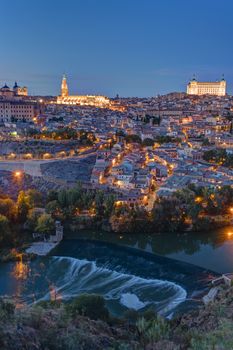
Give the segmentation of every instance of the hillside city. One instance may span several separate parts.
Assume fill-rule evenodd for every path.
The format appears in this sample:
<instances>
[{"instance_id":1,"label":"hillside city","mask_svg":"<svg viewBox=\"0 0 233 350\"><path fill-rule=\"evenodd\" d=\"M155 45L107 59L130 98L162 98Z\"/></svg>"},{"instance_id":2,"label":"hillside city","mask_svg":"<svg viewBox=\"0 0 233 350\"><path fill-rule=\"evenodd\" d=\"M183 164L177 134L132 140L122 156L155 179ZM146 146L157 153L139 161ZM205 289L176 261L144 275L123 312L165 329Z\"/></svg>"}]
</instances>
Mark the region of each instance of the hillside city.
<instances>
[{"instance_id":1,"label":"hillside city","mask_svg":"<svg viewBox=\"0 0 233 350\"><path fill-rule=\"evenodd\" d=\"M1 1L0 127L0 350L233 350L233 50L231 44L233 1L229 0L146 0L97 0L38 1Z\"/></svg>"},{"instance_id":2,"label":"hillside city","mask_svg":"<svg viewBox=\"0 0 233 350\"><path fill-rule=\"evenodd\" d=\"M209 188L214 188L233 184L233 136L232 132L233 98L229 95L220 96L207 94L197 95L182 93L170 93L166 95L147 98L122 98L118 96L102 106L88 105L89 101L82 101L76 104L67 104L57 103L57 97L40 97L28 96L26 88L19 88L16 82L14 88L10 89L7 85L0 89L0 181L2 191L14 196L19 190L33 188L45 193L50 189L68 188L80 181L85 188L102 190L115 195L115 205L143 206L150 212L156 198L171 196L174 192L191 184ZM14 181L16 177L23 178L21 182Z\"/></svg>"}]
</instances>

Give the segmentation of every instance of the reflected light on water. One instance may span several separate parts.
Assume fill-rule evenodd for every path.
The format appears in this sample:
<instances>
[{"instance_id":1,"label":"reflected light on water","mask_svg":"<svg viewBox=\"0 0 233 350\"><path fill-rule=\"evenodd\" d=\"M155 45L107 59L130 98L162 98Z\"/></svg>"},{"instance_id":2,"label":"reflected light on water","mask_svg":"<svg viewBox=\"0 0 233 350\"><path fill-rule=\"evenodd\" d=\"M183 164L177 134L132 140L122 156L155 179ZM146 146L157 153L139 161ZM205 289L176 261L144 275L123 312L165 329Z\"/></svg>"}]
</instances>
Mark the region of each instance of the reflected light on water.
<instances>
[{"instance_id":1,"label":"reflected light on water","mask_svg":"<svg viewBox=\"0 0 233 350\"><path fill-rule=\"evenodd\" d=\"M19 259L16 263L14 268L12 274L17 280L26 280L28 276L29 272L29 267L27 263L23 262L22 255L23 254L18 254L17 257Z\"/></svg>"},{"instance_id":2,"label":"reflected light on water","mask_svg":"<svg viewBox=\"0 0 233 350\"><path fill-rule=\"evenodd\" d=\"M30 273L30 269L28 263L23 262L23 255L18 253L19 254L15 254L18 260L15 264L11 274L19 283L16 284L16 288L14 296L13 296L16 309L19 309L25 306L25 304L22 300L21 297L23 293L24 287L24 283L21 283L28 279Z\"/></svg>"}]
</instances>

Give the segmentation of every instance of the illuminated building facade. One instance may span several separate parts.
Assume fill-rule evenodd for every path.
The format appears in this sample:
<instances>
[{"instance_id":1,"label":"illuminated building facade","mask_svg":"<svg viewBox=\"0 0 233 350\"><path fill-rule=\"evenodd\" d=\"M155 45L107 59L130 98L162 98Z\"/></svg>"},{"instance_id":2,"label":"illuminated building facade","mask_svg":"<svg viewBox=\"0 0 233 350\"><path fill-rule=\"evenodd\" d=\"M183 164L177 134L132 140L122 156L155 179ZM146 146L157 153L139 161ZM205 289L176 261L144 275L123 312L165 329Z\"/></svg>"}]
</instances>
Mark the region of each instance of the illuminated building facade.
<instances>
[{"instance_id":1,"label":"illuminated building facade","mask_svg":"<svg viewBox=\"0 0 233 350\"><path fill-rule=\"evenodd\" d=\"M15 82L13 89L10 89L9 86L8 87L6 83L1 89L0 87L0 97L10 99L12 99L16 97L28 96L28 91L27 87L22 87L18 86L17 82Z\"/></svg>"},{"instance_id":2,"label":"illuminated building facade","mask_svg":"<svg viewBox=\"0 0 233 350\"><path fill-rule=\"evenodd\" d=\"M14 95L17 96L28 96L28 88L24 86L25 87L22 87L18 86L17 82L15 82L15 84L13 88Z\"/></svg>"},{"instance_id":3,"label":"illuminated building facade","mask_svg":"<svg viewBox=\"0 0 233 350\"><path fill-rule=\"evenodd\" d=\"M75 105L94 106L104 108L108 108L110 104L110 100L106 97L105 96L87 95L81 96L83 95L69 95L69 93L67 81L65 76L63 76L61 87L61 95L57 97L57 103L60 104Z\"/></svg>"},{"instance_id":4,"label":"illuminated building facade","mask_svg":"<svg viewBox=\"0 0 233 350\"><path fill-rule=\"evenodd\" d=\"M36 117L38 116L40 112L39 108L37 104L33 102L28 102L21 100L10 100L2 99L4 100L0 100L0 120L1 122L22 121L27 121L27 122L31 121Z\"/></svg>"},{"instance_id":5,"label":"illuminated building facade","mask_svg":"<svg viewBox=\"0 0 233 350\"><path fill-rule=\"evenodd\" d=\"M226 94L226 82L224 78L222 80L214 82L200 82L198 81L194 78L188 83L187 88L187 94L192 95L208 95L225 96Z\"/></svg>"}]
</instances>

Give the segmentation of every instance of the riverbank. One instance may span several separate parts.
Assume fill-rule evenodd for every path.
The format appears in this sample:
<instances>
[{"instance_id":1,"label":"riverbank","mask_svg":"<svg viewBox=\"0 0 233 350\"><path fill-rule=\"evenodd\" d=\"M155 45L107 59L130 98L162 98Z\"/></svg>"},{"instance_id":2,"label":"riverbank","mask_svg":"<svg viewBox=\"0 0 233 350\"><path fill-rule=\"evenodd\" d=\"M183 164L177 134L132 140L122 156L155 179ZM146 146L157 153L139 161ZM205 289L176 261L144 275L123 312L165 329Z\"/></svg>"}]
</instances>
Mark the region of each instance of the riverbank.
<instances>
[{"instance_id":1,"label":"riverbank","mask_svg":"<svg viewBox=\"0 0 233 350\"><path fill-rule=\"evenodd\" d=\"M60 301L44 302L37 305L16 310L11 303L0 301L0 324L1 330L0 345L1 349L16 350L26 350L58 349L69 350L78 348L82 350L126 349L139 350L143 349L150 350L176 350L233 349L232 333L233 321L233 287L227 289L223 287L214 302L188 313L180 317L170 321L157 316L150 312L143 314L130 311L121 319L112 318L106 311L103 300L92 296L85 298L79 298L70 303L64 304ZM85 306L85 314L79 311Z\"/></svg>"},{"instance_id":2,"label":"riverbank","mask_svg":"<svg viewBox=\"0 0 233 350\"><path fill-rule=\"evenodd\" d=\"M4 263L22 261L28 261L32 260L37 256L32 252L26 252L26 251L29 246L29 244L22 244L24 245L20 245L16 248L4 248L0 250L0 263Z\"/></svg>"},{"instance_id":3,"label":"riverbank","mask_svg":"<svg viewBox=\"0 0 233 350\"><path fill-rule=\"evenodd\" d=\"M14 262L19 261L29 261L33 259L37 256L45 256L49 254L59 243L41 242L31 242L33 243L28 243L23 245L16 248L6 248L1 250L0 253L0 263Z\"/></svg>"},{"instance_id":4,"label":"riverbank","mask_svg":"<svg viewBox=\"0 0 233 350\"><path fill-rule=\"evenodd\" d=\"M51 252L59 243L43 242L34 242L26 249L26 253L30 254L34 254L40 256L45 256Z\"/></svg>"},{"instance_id":5,"label":"riverbank","mask_svg":"<svg viewBox=\"0 0 233 350\"><path fill-rule=\"evenodd\" d=\"M220 229L201 232L179 232L173 233L169 232L157 234L144 233L126 234L117 234L113 232L107 232L99 230L69 230L66 226L65 235L65 239L69 239L73 240L77 239L90 240L110 243L120 245L127 246L147 252L168 257L174 259L193 264L217 272L221 274L225 273L232 272L233 260L232 252L233 250L233 226L229 226Z\"/></svg>"},{"instance_id":6,"label":"riverbank","mask_svg":"<svg viewBox=\"0 0 233 350\"><path fill-rule=\"evenodd\" d=\"M232 216L226 215L227 216L219 215L214 216L206 216L201 218L203 221L201 225L196 225L196 226L186 223L182 228L171 231L169 229L165 230L160 230L155 227L151 227L151 222L149 226L146 220L143 225L140 220L135 222L138 222L138 227L132 226L133 230L127 230L127 221L125 225L125 230L120 227L118 227L117 222L113 227L109 221L103 220L96 221L95 217L91 217L87 216L83 217L81 216L72 220L65 222L67 229L66 231L90 231L112 233L116 235L132 235L142 233L148 233L151 235L159 235L168 232L176 234L177 232L185 234L190 233L188 232L194 233L207 232L211 230L217 230L222 228L233 227L233 223Z\"/></svg>"}]
</instances>

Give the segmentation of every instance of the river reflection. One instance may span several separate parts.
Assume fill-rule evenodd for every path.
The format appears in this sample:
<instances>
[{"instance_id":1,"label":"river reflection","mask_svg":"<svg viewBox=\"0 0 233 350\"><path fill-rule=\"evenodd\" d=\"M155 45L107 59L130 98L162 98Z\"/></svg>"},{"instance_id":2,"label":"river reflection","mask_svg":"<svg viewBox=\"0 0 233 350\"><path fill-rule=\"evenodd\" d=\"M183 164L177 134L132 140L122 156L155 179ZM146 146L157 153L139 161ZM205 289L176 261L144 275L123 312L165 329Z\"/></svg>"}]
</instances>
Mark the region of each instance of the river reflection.
<instances>
[{"instance_id":1,"label":"river reflection","mask_svg":"<svg viewBox=\"0 0 233 350\"><path fill-rule=\"evenodd\" d=\"M28 263L23 262L21 257L21 259L20 260L16 262L12 272L12 274L16 280L26 280L28 278L30 271L30 269Z\"/></svg>"},{"instance_id":2,"label":"river reflection","mask_svg":"<svg viewBox=\"0 0 233 350\"><path fill-rule=\"evenodd\" d=\"M157 234L153 235L128 234L120 235L112 233L96 232L78 232L69 234L69 238L79 238L105 241L128 246L143 250L148 252L165 256L203 267L220 273L231 272L233 271L233 226L209 232L170 233Z\"/></svg>"}]
</instances>

